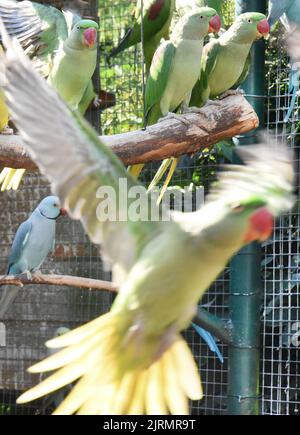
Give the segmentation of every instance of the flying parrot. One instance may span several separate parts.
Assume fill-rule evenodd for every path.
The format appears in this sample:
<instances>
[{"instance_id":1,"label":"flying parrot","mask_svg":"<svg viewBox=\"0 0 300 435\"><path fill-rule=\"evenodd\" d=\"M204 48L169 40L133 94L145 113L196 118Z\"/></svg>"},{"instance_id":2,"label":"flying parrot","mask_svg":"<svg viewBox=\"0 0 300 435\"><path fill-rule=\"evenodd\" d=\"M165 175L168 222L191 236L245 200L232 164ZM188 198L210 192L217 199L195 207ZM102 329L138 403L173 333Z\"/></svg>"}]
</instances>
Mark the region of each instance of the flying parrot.
<instances>
[{"instance_id":1,"label":"flying parrot","mask_svg":"<svg viewBox=\"0 0 300 435\"><path fill-rule=\"evenodd\" d=\"M54 249L55 239L55 227L57 218L66 212L60 206L59 198L55 196L49 196L43 199L28 219L21 224L17 231L14 239L9 257L7 275L16 275L26 273L29 277L38 271L48 255ZM2 319L10 305L13 303L21 287L6 286L3 292L0 302L0 319Z\"/></svg>"},{"instance_id":2,"label":"flying parrot","mask_svg":"<svg viewBox=\"0 0 300 435\"><path fill-rule=\"evenodd\" d=\"M160 118L176 111L182 105L188 106L192 90L199 77L204 37L210 32L219 32L221 25L220 18L214 9L205 7L186 13L178 22L174 28L169 41L163 41L155 53L151 66L145 92L146 118L147 125L155 124ZM159 171L162 177L165 171L170 167L166 182L161 192L160 200L164 193L176 168L178 159L173 158L164 160ZM143 166L144 165L136 165L131 168L131 172L134 176L138 176Z\"/></svg>"},{"instance_id":3,"label":"flying parrot","mask_svg":"<svg viewBox=\"0 0 300 435\"><path fill-rule=\"evenodd\" d=\"M194 213L176 213L160 209L169 219L150 219L153 208L151 195L144 193L142 208L149 218L136 219L134 189L140 198L143 187L126 170L124 166L110 148L106 147L89 124L80 114L72 112L34 69L19 47L17 40L11 41L2 27L2 34L7 51L0 65L0 76L5 75L8 107L28 151L42 172L50 180L52 188L72 218L80 220L92 242L101 245L105 258L113 263L113 280L119 283L119 291L110 312L66 334L47 343L49 348L64 348L54 355L30 368L30 373L57 371L18 399L18 403L24 403L50 393L78 380L72 391L56 410L54 414L180 414L188 413L188 399L199 400L203 394L197 368L190 350L180 334L190 323L196 311L199 300L210 285L222 271L230 259L241 247L255 240L264 241L271 235L274 217L291 208L294 202L294 173L291 153L285 145L267 144L240 148L240 154L247 166L238 165L230 166L220 175L218 183L205 205ZM120 190L120 179L127 189L127 202ZM105 220L101 209L111 208ZM105 190L100 194L102 187L110 187L110 194Z\"/></svg>"},{"instance_id":4,"label":"flying parrot","mask_svg":"<svg viewBox=\"0 0 300 435\"><path fill-rule=\"evenodd\" d=\"M128 48L141 42L142 34L141 26L143 25L144 38L144 51L147 75L149 71L153 56L162 39L169 39L169 30L175 7L175 0L143 0L143 10L141 0L137 0L137 4L133 18L134 23L132 27L127 31L125 35L116 47L111 50L109 57L114 57Z\"/></svg>"},{"instance_id":5,"label":"flying parrot","mask_svg":"<svg viewBox=\"0 0 300 435\"><path fill-rule=\"evenodd\" d=\"M224 25L223 19L222 0L176 0L175 7L178 14L181 17L192 10L193 10L198 7L203 7L205 6L210 7L216 10L217 14L221 17L222 28Z\"/></svg>"},{"instance_id":6,"label":"flying parrot","mask_svg":"<svg viewBox=\"0 0 300 435\"><path fill-rule=\"evenodd\" d=\"M288 33L292 32L298 26L300 26L300 0L269 0L269 11L268 20L271 27L280 19L285 28ZM286 115L283 122L288 122L294 109L296 102L298 94L299 88L299 84L297 67L292 66L290 73L289 84L289 92L291 95L291 99L289 107Z\"/></svg>"},{"instance_id":7,"label":"flying parrot","mask_svg":"<svg viewBox=\"0 0 300 435\"><path fill-rule=\"evenodd\" d=\"M73 110L82 110L82 114L96 97L91 80L96 67L97 57L97 42L98 24L91 20L82 20L71 12L62 12L54 7L33 2L25 1L17 2L13 0L0 0L0 16L10 34L17 36L21 44L28 54L32 58L37 69L59 93L64 100L68 103ZM1 190L17 189L26 170L20 169L4 168L0 176Z\"/></svg>"},{"instance_id":8,"label":"flying parrot","mask_svg":"<svg viewBox=\"0 0 300 435\"><path fill-rule=\"evenodd\" d=\"M253 43L257 40L268 35L270 28L265 15L255 12L248 12L238 16L230 28L217 39L214 39L205 46L203 52L201 70L201 76L193 90L190 105L198 107L202 107L209 99L213 99L224 94L231 89L237 89L248 75L251 61L251 56L250 51Z\"/></svg>"}]
</instances>

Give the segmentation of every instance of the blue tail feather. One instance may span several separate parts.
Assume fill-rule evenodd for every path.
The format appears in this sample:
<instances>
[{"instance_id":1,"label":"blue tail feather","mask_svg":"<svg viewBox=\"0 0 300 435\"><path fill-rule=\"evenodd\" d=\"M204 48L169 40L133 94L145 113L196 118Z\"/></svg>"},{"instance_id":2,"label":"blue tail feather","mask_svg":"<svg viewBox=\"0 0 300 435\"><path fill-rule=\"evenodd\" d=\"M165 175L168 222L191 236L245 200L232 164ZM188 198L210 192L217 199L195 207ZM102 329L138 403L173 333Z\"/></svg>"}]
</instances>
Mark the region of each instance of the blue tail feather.
<instances>
[{"instance_id":1,"label":"blue tail feather","mask_svg":"<svg viewBox=\"0 0 300 435\"><path fill-rule=\"evenodd\" d=\"M212 352L215 353L222 364L224 363L224 359L222 355L214 338L211 333L205 330L193 322L192 325L195 330L204 340L207 344Z\"/></svg>"}]
</instances>

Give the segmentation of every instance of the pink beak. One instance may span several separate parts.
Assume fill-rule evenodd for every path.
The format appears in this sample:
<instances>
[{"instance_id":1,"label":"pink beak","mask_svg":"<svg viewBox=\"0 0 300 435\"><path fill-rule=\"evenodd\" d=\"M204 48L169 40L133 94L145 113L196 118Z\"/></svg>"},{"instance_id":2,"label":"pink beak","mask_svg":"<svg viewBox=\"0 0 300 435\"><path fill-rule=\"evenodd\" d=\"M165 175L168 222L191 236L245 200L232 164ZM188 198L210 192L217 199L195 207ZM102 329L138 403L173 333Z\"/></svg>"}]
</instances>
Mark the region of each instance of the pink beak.
<instances>
[{"instance_id":1,"label":"pink beak","mask_svg":"<svg viewBox=\"0 0 300 435\"><path fill-rule=\"evenodd\" d=\"M97 37L97 31L95 28L91 27L91 28L86 29L83 33L84 38L83 39L84 44L88 46L89 48L93 48L95 44Z\"/></svg>"},{"instance_id":2,"label":"pink beak","mask_svg":"<svg viewBox=\"0 0 300 435\"><path fill-rule=\"evenodd\" d=\"M67 215L67 210L63 208L60 208L60 215L63 216Z\"/></svg>"},{"instance_id":3,"label":"pink beak","mask_svg":"<svg viewBox=\"0 0 300 435\"><path fill-rule=\"evenodd\" d=\"M267 20L268 19L264 19L259 22L257 26L257 29L262 36L263 34L263 38L264 37L268 36L270 32L270 26Z\"/></svg>"},{"instance_id":4,"label":"pink beak","mask_svg":"<svg viewBox=\"0 0 300 435\"><path fill-rule=\"evenodd\" d=\"M209 29L208 33L218 33L220 31L221 27L221 20L219 15L215 15L209 22Z\"/></svg>"}]
</instances>

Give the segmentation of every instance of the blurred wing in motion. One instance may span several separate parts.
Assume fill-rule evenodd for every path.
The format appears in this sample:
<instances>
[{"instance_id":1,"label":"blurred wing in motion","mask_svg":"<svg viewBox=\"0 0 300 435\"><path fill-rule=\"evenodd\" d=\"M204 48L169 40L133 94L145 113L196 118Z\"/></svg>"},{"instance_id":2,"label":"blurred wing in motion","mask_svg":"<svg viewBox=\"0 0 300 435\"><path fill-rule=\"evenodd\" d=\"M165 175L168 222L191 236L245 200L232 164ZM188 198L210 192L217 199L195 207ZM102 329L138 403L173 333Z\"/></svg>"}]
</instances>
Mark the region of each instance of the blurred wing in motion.
<instances>
[{"instance_id":1,"label":"blurred wing in motion","mask_svg":"<svg viewBox=\"0 0 300 435\"><path fill-rule=\"evenodd\" d=\"M70 216L81 221L92 241L97 244L101 244L105 254L121 267L120 271L125 272L130 268L148 236L157 230L158 223L144 222L129 222L126 218L129 204L125 201L119 201L119 182L123 182L128 189L139 184L127 173L124 166L114 153L101 142L92 127L78 114L74 115L45 81L34 69L31 63L25 56L17 40L11 41L8 35L5 39L5 29L2 34L7 51L1 62L2 73L7 77L6 93L11 113L30 154L41 170L51 182L52 188L62 202L62 206L68 209ZM104 222L99 220L99 211L105 200L104 193L100 194L98 189L104 186L110 186L108 210L112 210L112 215ZM118 220L116 216L126 217Z\"/></svg>"}]
</instances>

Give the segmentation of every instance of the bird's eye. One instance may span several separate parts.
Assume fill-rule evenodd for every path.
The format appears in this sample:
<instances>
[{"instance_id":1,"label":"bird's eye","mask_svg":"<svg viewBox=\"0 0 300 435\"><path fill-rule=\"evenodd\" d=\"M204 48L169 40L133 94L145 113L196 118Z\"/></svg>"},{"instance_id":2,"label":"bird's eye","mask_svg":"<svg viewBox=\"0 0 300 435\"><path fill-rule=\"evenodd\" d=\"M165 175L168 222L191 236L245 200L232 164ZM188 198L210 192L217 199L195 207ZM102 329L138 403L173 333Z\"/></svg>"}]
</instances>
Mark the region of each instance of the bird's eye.
<instances>
[{"instance_id":1,"label":"bird's eye","mask_svg":"<svg viewBox=\"0 0 300 435\"><path fill-rule=\"evenodd\" d=\"M80 26L77 26L78 31L80 28Z\"/></svg>"},{"instance_id":2,"label":"bird's eye","mask_svg":"<svg viewBox=\"0 0 300 435\"><path fill-rule=\"evenodd\" d=\"M204 16L200 16L200 19L203 20Z\"/></svg>"},{"instance_id":3,"label":"bird's eye","mask_svg":"<svg viewBox=\"0 0 300 435\"><path fill-rule=\"evenodd\" d=\"M54 203L54 207L58 207L58 204L56 203Z\"/></svg>"},{"instance_id":4,"label":"bird's eye","mask_svg":"<svg viewBox=\"0 0 300 435\"><path fill-rule=\"evenodd\" d=\"M254 22L250 19L247 20L248 23L251 23Z\"/></svg>"},{"instance_id":5,"label":"bird's eye","mask_svg":"<svg viewBox=\"0 0 300 435\"><path fill-rule=\"evenodd\" d=\"M232 206L232 211L235 213L240 213L244 211L245 209L245 207L240 204L236 204Z\"/></svg>"}]
</instances>

